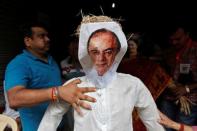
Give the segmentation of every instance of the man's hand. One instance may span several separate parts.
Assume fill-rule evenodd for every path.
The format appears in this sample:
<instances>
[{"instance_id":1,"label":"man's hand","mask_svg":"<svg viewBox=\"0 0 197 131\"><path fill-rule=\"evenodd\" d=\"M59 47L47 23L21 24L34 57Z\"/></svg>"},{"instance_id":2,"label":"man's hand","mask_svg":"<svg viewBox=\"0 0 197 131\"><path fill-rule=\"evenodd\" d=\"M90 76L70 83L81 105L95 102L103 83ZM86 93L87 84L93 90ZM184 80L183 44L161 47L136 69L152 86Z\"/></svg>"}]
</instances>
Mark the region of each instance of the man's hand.
<instances>
[{"instance_id":1,"label":"man's hand","mask_svg":"<svg viewBox=\"0 0 197 131\"><path fill-rule=\"evenodd\" d=\"M190 104L187 97L183 96L182 95L179 99L180 103L180 108L181 112L184 112L186 116L187 115L190 115L191 111L190 110Z\"/></svg>"},{"instance_id":2,"label":"man's hand","mask_svg":"<svg viewBox=\"0 0 197 131\"><path fill-rule=\"evenodd\" d=\"M182 96L183 96L187 93L184 85L180 84L177 83L175 88L172 89L172 91L176 96L177 100L178 99Z\"/></svg>"},{"instance_id":3,"label":"man's hand","mask_svg":"<svg viewBox=\"0 0 197 131\"><path fill-rule=\"evenodd\" d=\"M159 123L169 128L173 128L174 129L179 130L180 126L180 124L172 120L166 116L166 115L159 111L160 119L158 121Z\"/></svg>"},{"instance_id":4,"label":"man's hand","mask_svg":"<svg viewBox=\"0 0 197 131\"><path fill-rule=\"evenodd\" d=\"M96 88L90 87L82 88L76 87L78 86L76 85L81 83L81 80L79 79L77 79L63 86L60 86L59 89L59 95L61 99L67 102L72 105L77 112L81 115L82 115L82 113L79 107L80 106L86 109L87 109L91 110L91 106L83 101L80 100L85 100L91 102L96 102L96 99L92 97L85 95L84 94L84 93L91 92L95 92L96 90Z\"/></svg>"}]
</instances>

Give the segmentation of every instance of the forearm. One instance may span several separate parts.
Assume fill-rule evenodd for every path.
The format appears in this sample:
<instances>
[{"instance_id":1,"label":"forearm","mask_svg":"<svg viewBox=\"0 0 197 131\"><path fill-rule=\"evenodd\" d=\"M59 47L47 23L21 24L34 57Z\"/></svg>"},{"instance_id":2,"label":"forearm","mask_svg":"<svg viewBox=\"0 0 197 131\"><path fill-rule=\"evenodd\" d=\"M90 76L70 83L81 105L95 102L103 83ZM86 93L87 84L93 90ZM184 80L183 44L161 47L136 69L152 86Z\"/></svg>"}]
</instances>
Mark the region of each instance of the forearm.
<instances>
[{"instance_id":1,"label":"forearm","mask_svg":"<svg viewBox=\"0 0 197 131\"><path fill-rule=\"evenodd\" d=\"M184 131L193 131L192 127L187 125L184 125Z\"/></svg>"},{"instance_id":2,"label":"forearm","mask_svg":"<svg viewBox=\"0 0 197 131\"><path fill-rule=\"evenodd\" d=\"M19 86L18 86L8 91L8 98L11 109L12 108L27 107L35 105L40 103L43 102L51 100L51 88L47 89L27 89L23 87Z\"/></svg>"},{"instance_id":3,"label":"forearm","mask_svg":"<svg viewBox=\"0 0 197 131\"><path fill-rule=\"evenodd\" d=\"M182 124L179 123L174 121L169 118L164 114L161 112L160 113L160 118L159 123L169 128L176 129L174 130L181 131L193 131L191 126L186 125Z\"/></svg>"},{"instance_id":4,"label":"forearm","mask_svg":"<svg viewBox=\"0 0 197 131\"><path fill-rule=\"evenodd\" d=\"M173 128L171 129L174 129L178 131L181 129L181 124L177 123L178 122L173 122L171 127ZM184 127L183 126L184 131L193 131L192 127L187 125L183 125Z\"/></svg>"},{"instance_id":5,"label":"forearm","mask_svg":"<svg viewBox=\"0 0 197 131\"><path fill-rule=\"evenodd\" d=\"M179 130L180 128L180 124L176 122L172 121L172 123L168 126L171 127L172 129Z\"/></svg>"}]
</instances>

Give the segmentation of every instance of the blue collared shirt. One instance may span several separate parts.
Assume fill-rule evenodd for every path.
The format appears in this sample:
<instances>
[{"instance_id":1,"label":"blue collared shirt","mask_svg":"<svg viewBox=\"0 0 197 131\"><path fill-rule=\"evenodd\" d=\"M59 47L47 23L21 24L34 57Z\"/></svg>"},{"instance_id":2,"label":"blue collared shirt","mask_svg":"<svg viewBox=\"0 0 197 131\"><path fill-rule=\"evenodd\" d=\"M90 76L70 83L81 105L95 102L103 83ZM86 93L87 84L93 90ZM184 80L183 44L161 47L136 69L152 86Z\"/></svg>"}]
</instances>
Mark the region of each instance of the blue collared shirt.
<instances>
[{"instance_id":1,"label":"blue collared shirt","mask_svg":"<svg viewBox=\"0 0 197 131\"><path fill-rule=\"evenodd\" d=\"M54 60L49 54L48 58L48 62L45 62L41 60L26 50L23 50L23 53L20 54L15 57L8 65L6 69L5 76L5 87L6 91L16 86L24 86L25 88L32 89L39 89L48 88L54 86L58 86L62 84L61 81L61 76L59 68L57 64ZM23 128L24 131L36 131L45 111L49 103L50 102L45 102L35 106L19 108L20 116L22 120L22 124Z\"/></svg>"}]
</instances>

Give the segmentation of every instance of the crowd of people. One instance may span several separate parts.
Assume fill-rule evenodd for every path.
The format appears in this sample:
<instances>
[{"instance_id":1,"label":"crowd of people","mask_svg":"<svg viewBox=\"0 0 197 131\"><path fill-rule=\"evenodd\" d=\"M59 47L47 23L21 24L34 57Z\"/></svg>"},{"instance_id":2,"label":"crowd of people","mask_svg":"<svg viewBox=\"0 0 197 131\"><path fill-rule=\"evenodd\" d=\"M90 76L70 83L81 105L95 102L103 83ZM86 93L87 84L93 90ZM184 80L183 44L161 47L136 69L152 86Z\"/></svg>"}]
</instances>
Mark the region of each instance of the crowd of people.
<instances>
[{"instance_id":1,"label":"crowd of people","mask_svg":"<svg viewBox=\"0 0 197 131\"><path fill-rule=\"evenodd\" d=\"M19 130L28 131L56 131L85 131L89 130L94 131L141 131L145 130L154 131L171 131L175 130L182 131L196 131L197 119L197 43L191 38L189 30L183 26L178 26L170 33L169 38L170 48L165 49L160 57L161 63L152 59L144 54L142 50L146 44L143 40L142 35L138 32L134 32L125 34L119 21L113 19L107 16L84 16L78 28L77 34L69 43L68 50L69 56L65 57L61 62L57 63L49 53L50 47L50 40L46 26L39 23L33 23L29 24L23 28L23 37L25 48L23 52L10 61L6 68L4 84L6 103L6 109L4 114L12 117L18 121Z\"/></svg>"}]
</instances>

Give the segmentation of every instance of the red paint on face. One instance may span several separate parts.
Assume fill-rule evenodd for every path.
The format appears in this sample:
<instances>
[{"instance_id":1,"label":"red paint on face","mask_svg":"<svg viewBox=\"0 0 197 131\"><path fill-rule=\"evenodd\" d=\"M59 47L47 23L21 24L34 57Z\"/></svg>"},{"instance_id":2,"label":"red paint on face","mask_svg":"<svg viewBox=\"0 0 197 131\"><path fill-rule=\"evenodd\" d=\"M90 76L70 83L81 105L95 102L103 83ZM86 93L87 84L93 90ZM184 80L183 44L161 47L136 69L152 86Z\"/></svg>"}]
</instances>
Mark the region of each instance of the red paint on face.
<instances>
[{"instance_id":1,"label":"red paint on face","mask_svg":"<svg viewBox=\"0 0 197 131\"><path fill-rule=\"evenodd\" d=\"M97 71L98 75L102 76L103 75L107 72L112 65L115 59L115 58L117 51L117 46L115 37L109 32L99 32L101 33L96 33L90 40L88 49L89 53L89 54L94 65Z\"/></svg>"}]
</instances>

